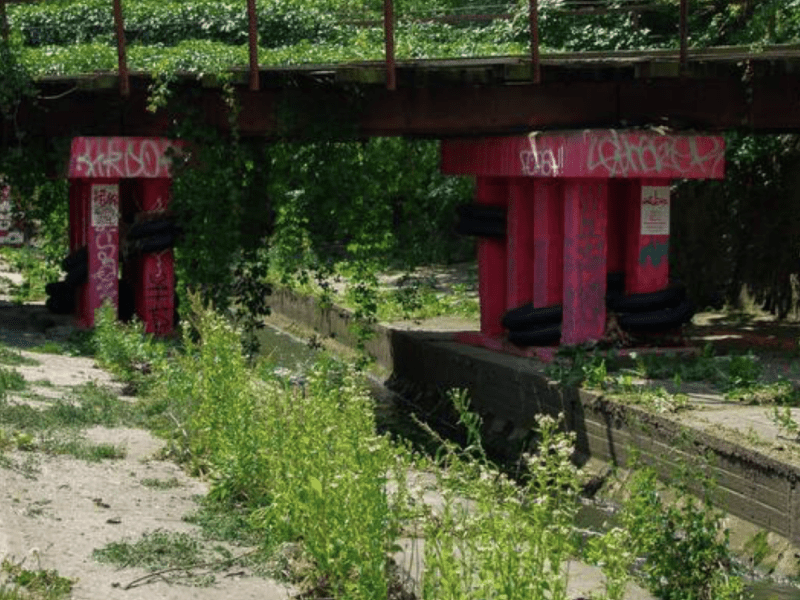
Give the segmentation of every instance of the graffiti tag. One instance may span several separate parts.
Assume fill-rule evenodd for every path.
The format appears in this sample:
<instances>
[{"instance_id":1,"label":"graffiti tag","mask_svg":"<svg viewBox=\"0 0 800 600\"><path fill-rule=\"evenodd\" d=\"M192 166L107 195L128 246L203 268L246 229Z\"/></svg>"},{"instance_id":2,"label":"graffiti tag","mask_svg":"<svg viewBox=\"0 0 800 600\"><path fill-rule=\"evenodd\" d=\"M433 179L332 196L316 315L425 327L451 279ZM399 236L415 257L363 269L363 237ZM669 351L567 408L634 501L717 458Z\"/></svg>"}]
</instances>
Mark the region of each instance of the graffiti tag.
<instances>
[{"instance_id":1,"label":"graffiti tag","mask_svg":"<svg viewBox=\"0 0 800 600\"><path fill-rule=\"evenodd\" d=\"M698 138L694 136L666 136L621 134L613 130L601 136L594 132L586 135L585 140L589 146L586 166L589 172L615 176L650 175L668 174L675 176L701 173L711 178L724 161L724 143L721 138ZM702 146L698 140L703 140Z\"/></svg>"},{"instance_id":2,"label":"graffiti tag","mask_svg":"<svg viewBox=\"0 0 800 600\"><path fill-rule=\"evenodd\" d=\"M522 170L524 175L531 176L557 177L563 172L565 151L563 145L556 150L552 148L539 148L537 144L537 133L532 133L528 135L530 149L523 150L520 154L520 159L522 163Z\"/></svg>"},{"instance_id":3,"label":"graffiti tag","mask_svg":"<svg viewBox=\"0 0 800 600\"><path fill-rule=\"evenodd\" d=\"M110 229L104 229L96 231L95 243L98 265L92 275L97 296L101 303L106 299L116 302L118 291L118 276L117 272L118 254L117 231Z\"/></svg>"},{"instance_id":4,"label":"graffiti tag","mask_svg":"<svg viewBox=\"0 0 800 600\"><path fill-rule=\"evenodd\" d=\"M662 261L667 259L669 254L669 243L654 240L640 249L639 260L639 264L646 267L648 258L649 258L653 267L658 267Z\"/></svg>"},{"instance_id":5,"label":"graffiti tag","mask_svg":"<svg viewBox=\"0 0 800 600\"><path fill-rule=\"evenodd\" d=\"M151 178L168 177L171 161L167 151L173 146L169 140L157 138L129 138L114 137L110 138L76 138L73 142L70 169L70 177L99 178Z\"/></svg>"}]
</instances>

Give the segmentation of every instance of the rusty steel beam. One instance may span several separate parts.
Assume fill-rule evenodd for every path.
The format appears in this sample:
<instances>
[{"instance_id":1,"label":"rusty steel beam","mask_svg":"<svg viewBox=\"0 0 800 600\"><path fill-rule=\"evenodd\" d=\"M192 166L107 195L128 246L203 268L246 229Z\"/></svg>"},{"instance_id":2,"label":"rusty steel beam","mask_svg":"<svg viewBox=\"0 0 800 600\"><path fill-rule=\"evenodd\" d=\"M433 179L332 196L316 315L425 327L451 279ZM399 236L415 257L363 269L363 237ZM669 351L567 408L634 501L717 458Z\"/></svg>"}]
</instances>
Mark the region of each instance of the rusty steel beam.
<instances>
[{"instance_id":1,"label":"rusty steel beam","mask_svg":"<svg viewBox=\"0 0 800 600\"><path fill-rule=\"evenodd\" d=\"M248 33L249 53L249 89L254 92L259 90L260 84L260 77L258 65L258 40L257 23L256 0L247 0L248 23L249 29Z\"/></svg>"},{"instance_id":2,"label":"rusty steel beam","mask_svg":"<svg viewBox=\"0 0 800 600\"><path fill-rule=\"evenodd\" d=\"M388 90L392 91L396 89L396 70L394 40L394 11L393 0L384 0L384 22L385 44L386 78L386 86Z\"/></svg>"},{"instance_id":3,"label":"rusty steel beam","mask_svg":"<svg viewBox=\"0 0 800 600\"><path fill-rule=\"evenodd\" d=\"M116 30L118 57L118 70L120 95L127 98L130 94L130 90L129 75L126 58L126 45L121 0L113 0L114 17Z\"/></svg>"},{"instance_id":4,"label":"rusty steel beam","mask_svg":"<svg viewBox=\"0 0 800 600\"><path fill-rule=\"evenodd\" d=\"M251 92L246 84L236 88L241 109L238 126L243 137L314 139L318 138L361 139L372 136L413 136L437 138L510 134L550 129L614 128L660 126L711 132L734 128L752 131L800 131L800 74L789 73L775 77L757 76L745 83L740 77L694 78L664 78L594 81L573 81L547 76L541 84L519 83L512 85L441 84L434 86L400 86L393 92L380 85L360 87L313 84L262 87L260 92ZM54 99L23 103L16 121L32 137L70 135L162 135L168 128L169 116L165 110L155 115L146 111L148 78L132 77L131 97L121 104L113 89L77 91L61 96L74 83L61 81L42 89L42 96ZM185 82L174 89L176 102L188 101L199 108L206 122L221 131L229 130L228 112L221 89L202 88L197 82Z\"/></svg>"}]
</instances>

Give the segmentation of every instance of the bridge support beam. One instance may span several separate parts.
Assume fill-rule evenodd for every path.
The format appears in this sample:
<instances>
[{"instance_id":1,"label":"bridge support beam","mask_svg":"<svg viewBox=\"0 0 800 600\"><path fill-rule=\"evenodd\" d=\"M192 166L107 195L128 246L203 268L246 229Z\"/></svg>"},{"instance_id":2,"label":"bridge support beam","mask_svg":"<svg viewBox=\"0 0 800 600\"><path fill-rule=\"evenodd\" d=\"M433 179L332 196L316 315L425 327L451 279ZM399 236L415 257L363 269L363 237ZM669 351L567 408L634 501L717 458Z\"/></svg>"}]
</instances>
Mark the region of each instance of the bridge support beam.
<instances>
[{"instance_id":1,"label":"bridge support beam","mask_svg":"<svg viewBox=\"0 0 800 600\"><path fill-rule=\"evenodd\" d=\"M624 288L615 282L615 291L627 295L662 291L669 283L669 186L672 179L724 178L724 140L718 136L668 135L637 131L598 130L577 132L557 132L525 136L443 141L442 148L442 172L450 174L477 176L478 203L508 205L506 240L479 240L481 335L465 334L459 339L497 349L509 349L502 320L505 311L529 305L535 314L537 309L561 307L561 311L550 310L543 321L531 322L530 338L547 329L552 338L552 327L560 323L560 344L575 345L602 341L607 332L607 281L624 279ZM510 339L519 340L517 325Z\"/></svg>"}]
</instances>

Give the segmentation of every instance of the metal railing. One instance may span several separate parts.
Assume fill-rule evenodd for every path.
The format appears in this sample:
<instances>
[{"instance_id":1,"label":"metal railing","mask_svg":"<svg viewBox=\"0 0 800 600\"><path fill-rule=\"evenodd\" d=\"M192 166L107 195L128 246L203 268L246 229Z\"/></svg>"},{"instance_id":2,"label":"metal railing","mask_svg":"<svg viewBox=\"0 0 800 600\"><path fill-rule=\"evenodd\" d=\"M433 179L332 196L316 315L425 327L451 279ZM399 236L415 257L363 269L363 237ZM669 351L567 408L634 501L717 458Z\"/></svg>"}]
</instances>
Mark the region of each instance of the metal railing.
<instances>
[{"instance_id":1,"label":"metal railing","mask_svg":"<svg viewBox=\"0 0 800 600\"><path fill-rule=\"evenodd\" d=\"M643 0L616 0L610 3L606 0L564 0L556 9L574 14L606 14L610 12L628 12L636 14L651 7ZM383 0L383 24L385 41L386 88L395 91L397 84L395 46L395 21L394 0ZM124 19L121 0L113 0L113 7L118 53L118 72L120 93L124 98L130 95L129 71L127 65ZM258 57L258 45L256 0L247 0L249 60L249 89L256 92L260 89ZM541 83L541 60L539 30L539 0L529 0L530 56L532 82ZM688 61L688 0L679 0L680 7L679 28L679 62L681 75L685 74ZM448 18L460 21L484 21L490 18L512 18L507 13L492 14L462 14L412 19L419 22L432 21L446 22ZM6 5L12 3L28 3L38 0L0 0L0 31L4 40L8 42L9 32ZM738 3L742 0L731 0ZM364 24L372 23L364 20Z\"/></svg>"}]
</instances>

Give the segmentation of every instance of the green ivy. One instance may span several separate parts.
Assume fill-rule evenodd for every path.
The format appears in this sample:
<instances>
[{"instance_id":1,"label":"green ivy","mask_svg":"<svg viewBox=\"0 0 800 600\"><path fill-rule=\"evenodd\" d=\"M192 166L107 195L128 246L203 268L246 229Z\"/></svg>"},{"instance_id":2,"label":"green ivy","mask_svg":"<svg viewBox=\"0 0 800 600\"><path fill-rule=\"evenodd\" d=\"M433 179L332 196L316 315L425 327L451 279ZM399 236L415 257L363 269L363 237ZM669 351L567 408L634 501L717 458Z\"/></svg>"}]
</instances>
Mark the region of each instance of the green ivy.
<instances>
[{"instance_id":1,"label":"green ivy","mask_svg":"<svg viewBox=\"0 0 800 600\"><path fill-rule=\"evenodd\" d=\"M26 67L20 60L20 47L4 41L0 41L0 113L3 119L13 119L20 103L26 96L30 96L34 93L31 77Z\"/></svg>"}]
</instances>

